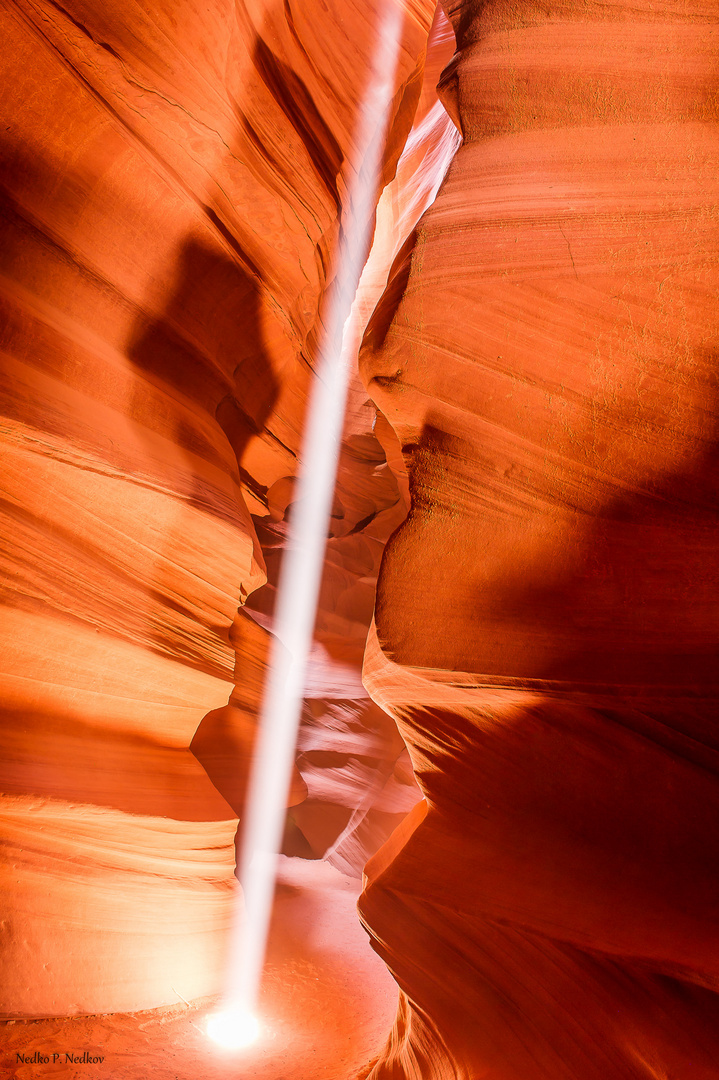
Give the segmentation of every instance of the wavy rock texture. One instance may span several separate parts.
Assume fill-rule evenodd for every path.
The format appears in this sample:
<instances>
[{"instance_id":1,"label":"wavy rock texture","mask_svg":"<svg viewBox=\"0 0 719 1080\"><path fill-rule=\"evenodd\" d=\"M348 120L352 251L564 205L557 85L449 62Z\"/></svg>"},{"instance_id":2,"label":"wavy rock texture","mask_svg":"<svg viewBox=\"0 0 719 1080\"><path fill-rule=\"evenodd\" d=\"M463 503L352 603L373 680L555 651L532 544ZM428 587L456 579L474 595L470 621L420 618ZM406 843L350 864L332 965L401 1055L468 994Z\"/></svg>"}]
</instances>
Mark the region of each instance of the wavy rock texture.
<instances>
[{"instance_id":1,"label":"wavy rock texture","mask_svg":"<svg viewBox=\"0 0 719 1080\"><path fill-rule=\"evenodd\" d=\"M337 485L299 743L298 767L309 792L288 816L285 852L313 858L322 857L345 873L359 878L365 863L401 821L419 797L407 751L392 720L372 702L361 682L362 657L373 610L377 575L384 546L391 533L404 520L408 506L407 478L396 437L367 397L358 375L351 382ZM351 316L349 333L357 348L370 315L386 285L392 262L434 196L460 141L455 127L437 100L436 83L454 48L454 33L439 7L429 34L422 85L414 121L393 178L379 199L375 234ZM267 495L269 516L254 519L267 565L268 585L249 599L253 618L270 629L279 564L293 502L293 479L285 476L273 485Z\"/></svg>"},{"instance_id":2,"label":"wavy rock texture","mask_svg":"<svg viewBox=\"0 0 719 1080\"><path fill-rule=\"evenodd\" d=\"M1 257L3 459L3 835L5 843L2 1011L19 1016L138 1009L216 991L233 898L233 841L268 635L237 610L265 579L264 560L250 514L270 514L277 485L293 475L313 354L341 220L346 213L347 163L359 100L368 77L379 4L331 3L89 4L19 0L1 12L3 48ZM392 175L415 113L432 4L408 2L384 179ZM381 476L378 493L356 499L357 522L383 505L388 481ZM369 622L368 590L359 579L357 604ZM289 801L303 799L306 788L298 774Z\"/></svg>"},{"instance_id":3,"label":"wavy rock texture","mask_svg":"<svg viewBox=\"0 0 719 1080\"><path fill-rule=\"evenodd\" d=\"M396 716L425 799L369 864L361 911L403 992L395 1030L371 1080L585 1080L719 1077L717 626L717 339L718 235L717 8L709 3L464 2L448 5L459 49L442 78L442 95L465 140L435 202L393 270L390 286L369 327L360 364L370 392L404 448L412 497L410 516L387 545L378 584L375 637L368 650L364 679L375 701Z\"/></svg>"}]
</instances>

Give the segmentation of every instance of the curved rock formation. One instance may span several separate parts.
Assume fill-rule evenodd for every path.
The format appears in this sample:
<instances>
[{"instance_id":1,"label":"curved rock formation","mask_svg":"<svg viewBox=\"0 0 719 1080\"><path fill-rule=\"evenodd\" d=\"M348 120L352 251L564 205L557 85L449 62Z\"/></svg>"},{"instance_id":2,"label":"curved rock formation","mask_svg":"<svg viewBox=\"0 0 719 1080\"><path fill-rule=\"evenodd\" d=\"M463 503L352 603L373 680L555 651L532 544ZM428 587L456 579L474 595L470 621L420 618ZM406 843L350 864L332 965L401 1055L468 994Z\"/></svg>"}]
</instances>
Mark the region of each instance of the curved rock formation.
<instances>
[{"instance_id":1,"label":"curved rock formation","mask_svg":"<svg viewBox=\"0 0 719 1080\"><path fill-rule=\"evenodd\" d=\"M293 473L313 352L346 197L347 157L371 56L378 4L180 4L106 5L19 0L3 8L2 193L0 256L3 368L3 692L4 948L0 1012L33 1015L143 1008L215 991L233 896L235 808L242 780L220 776L208 724L242 751L248 736L246 670L234 654L238 608L266 577L251 514L267 514L272 486ZM415 113L432 4L408 2L384 179L391 177ZM201 720L211 716L196 746L227 798L222 798L189 748ZM242 685L229 705L237 663Z\"/></svg>"},{"instance_id":2,"label":"curved rock formation","mask_svg":"<svg viewBox=\"0 0 719 1080\"><path fill-rule=\"evenodd\" d=\"M406 516L408 501L406 475L396 439L367 396L357 375L351 381L336 491L299 744L298 767L308 788L307 798L288 815L285 852L323 858L358 878L367 859L383 843L419 797L406 750L393 721L372 703L360 681L362 656L372 615L379 562L387 539ZM358 348L366 323L386 284L392 261L434 196L459 143L459 134L436 97L436 82L453 49L454 32L438 7L427 42L423 81L415 118L393 179L385 187L378 203L375 235L353 308L350 333ZM255 619L270 628L276 580L293 498L292 477L279 479L267 492L269 516L254 519L267 565L268 585L250 598L248 605Z\"/></svg>"},{"instance_id":3,"label":"curved rock formation","mask_svg":"<svg viewBox=\"0 0 719 1080\"><path fill-rule=\"evenodd\" d=\"M403 991L397 1025L371 1080L606 1080L668 1077L717 1080L719 1055L717 633L717 288L719 284L717 75L719 16L714 5L616 1L604 4L464 1L447 7L457 35L457 54L442 77L442 95L464 138L439 196L393 269L391 286L370 323L360 363L369 391L396 433L409 469L412 511L386 547L378 585L375 636L366 658L365 681L374 699L396 717L425 798L368 867L362 914Z\"/></svg>"}]
</instances>

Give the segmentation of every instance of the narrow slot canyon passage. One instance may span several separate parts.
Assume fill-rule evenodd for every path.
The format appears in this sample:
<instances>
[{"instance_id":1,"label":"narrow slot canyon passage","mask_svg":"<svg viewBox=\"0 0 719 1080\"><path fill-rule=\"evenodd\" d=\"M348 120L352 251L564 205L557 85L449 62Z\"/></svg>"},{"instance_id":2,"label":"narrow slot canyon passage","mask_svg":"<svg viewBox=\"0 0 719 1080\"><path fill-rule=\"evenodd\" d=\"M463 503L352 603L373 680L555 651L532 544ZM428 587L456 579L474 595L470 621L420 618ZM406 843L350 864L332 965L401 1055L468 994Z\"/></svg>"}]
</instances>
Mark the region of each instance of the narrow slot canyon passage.
<instances>
[{"instance_id":1,"label":"narrow slot canyon passage","mask_svg":"<svg viewBox=\"0 0 719 1080\"><path fill-rule=\"evenodd\" d=\"M719 317L719 7L709 0L303 0L1 0L0 5L0 868L0 1076L13 1080L223 1080L719 1080L719 494L717 469ZM304 502L298 479L307 413L343 259L355 228L372 237L345 337L351 377L285 818L255 1044L227 1052L208 1038L208 1021L226 997L248 790L272 652L288 648L278 628L280 570ZM375 186L358 150L362 102L377 85L377 32L390 12L400 20L397 72L383 71L389 102L375 203L356 194Z\"/></svg>"}]
</instances>

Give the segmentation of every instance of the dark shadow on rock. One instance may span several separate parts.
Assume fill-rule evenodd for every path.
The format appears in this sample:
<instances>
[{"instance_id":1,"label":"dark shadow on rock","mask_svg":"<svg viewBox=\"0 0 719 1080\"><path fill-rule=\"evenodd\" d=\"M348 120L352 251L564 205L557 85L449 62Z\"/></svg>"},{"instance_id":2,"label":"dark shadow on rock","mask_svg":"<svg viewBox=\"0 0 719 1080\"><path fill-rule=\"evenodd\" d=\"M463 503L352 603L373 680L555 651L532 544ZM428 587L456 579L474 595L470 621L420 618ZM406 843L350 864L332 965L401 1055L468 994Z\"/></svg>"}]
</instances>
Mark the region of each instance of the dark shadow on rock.
<instances>
[{"instance_id":1,"label":"dark shadow on rock","mask_svg":"<svg viewBox=\"0 0 719 1080\"><path fill-rule=\"evenodd\" d=\"M255 39L252 58L254 70L262 84L298 136L304 146L315 174L331 197L339 218L342 210L337 181L343 160L342 149L316 105L308 88L296 73L279 59L259 35ZM271 152L245 111L235 104L242 135L257 152L261 160L266 160L271 166L274 173L293 186L297 181L286 158Z\"/></svg>"},{"instance_id":2,"label":"dark shadow on rock","mask_svg":"<svg viewBox=\"0 0 719 1080\"><path fill-rule=\"evenodd\" d=\"M267 493L243 468L243 456L251 438L261 435L275 405L279 389L263 340L260 322L260 292L254 277L237 261L194 240L185 245L178 260L174 287L162 316L142 326L129 355L135 364L152 378L160 380L216 421L232 448L240 478L261 500ZM241 815L252 754L266 642L254 640L266 634L239 611L227 635L235 653L234 679L244 688L253 687L252 693L233 693L227 705L206 713L196 731L189 749L237 816ZM190 453L212 461L211 449L188 423L178 426L175 437L187 460L187 476L192 478L190 488L181 494L196 508L238 524L237 509L230 506L224 514L220 499L193 472ZM176 596L162 596L162 608L181 609L188 620L198 615Z\"/></svg>"},{"instance_id":3,"label":"dark shadow on rock","mask_svg":"<svg viewBox=\"0 0 719 1080\"><path fill-rule=\"evenodd\" d=\"M74 528L54 524L48 540L53 558L33 561L27 556L47 525L41 512L8 499L2 505L15 546L12 588L3 589L3 601L10 606L98 630L227 681L232 671L211 642L228 638L230 632L209 611L203 614L172 580L175 553L184 546L182 506L235 527L250 520L230 482L215 482L213 474L232 472L232 453L222 451L223 430L233 449L240 473L248 440L263 429L279 390L261 332L259 284L239 253L228 257L219 241L190 239L181 246L162 310L133 302L84 258L83 235L73 233L75 215L83 210L94 179L78 166L58 176L52 162L6 138L0 142L0 266L5 278L2 299L2 340L7 358L0 411L4 417L40 434L40 442L57 439L86 457L86 468L103 476L120 476L129 486L154 490L177 501L178 524L158 528L149 574L130 566ZM165 745L141 734L126 735L103 729L101 714L95 727L62 713L61 704L37 715L8 709L5 715L6 784L12 792L81 801L134 813L189 820L221 819L228 808L188 749ZM87 296L89 326L100 319L105 302L134 319L125 353L129 377L115 389L113 368L103 369L102 350L92 353L26 302L28 293L55 305L60 312L74 282ZM84 391L89 406L81 411L42 392L29 393L16 367ZM92 589L98 575L135 601L114 609ZM86 368L87 357L97 363L97 393ZM113 413L121 418L113 429L99 418ZM28 758L29 731L40 748ZM133 521L128 512L126 532L132 541ZM126 384L131 387L130 400L122 399ZM44 279L37 274L36 265L46 268Z\"/></svg>"},{"instance_id":4,"label":"dark shadow on rock","mask_svg":"<svg viewBox=\"0 0 719 1080\"><path fill-rule=\"evenodd\" d=\"M215 417L230 441L240 466L248 440L261 431L274 406L278 391L278 385L268 357L260 326L260 290L256 279L240 262L193 239L184 246L178 258L173 289L162 316L137 327L129 352L131 361L144 372L168 385ZM206 449L189 430L184 430L182 448L200 454Z\"/></svg>"}]
</instances>

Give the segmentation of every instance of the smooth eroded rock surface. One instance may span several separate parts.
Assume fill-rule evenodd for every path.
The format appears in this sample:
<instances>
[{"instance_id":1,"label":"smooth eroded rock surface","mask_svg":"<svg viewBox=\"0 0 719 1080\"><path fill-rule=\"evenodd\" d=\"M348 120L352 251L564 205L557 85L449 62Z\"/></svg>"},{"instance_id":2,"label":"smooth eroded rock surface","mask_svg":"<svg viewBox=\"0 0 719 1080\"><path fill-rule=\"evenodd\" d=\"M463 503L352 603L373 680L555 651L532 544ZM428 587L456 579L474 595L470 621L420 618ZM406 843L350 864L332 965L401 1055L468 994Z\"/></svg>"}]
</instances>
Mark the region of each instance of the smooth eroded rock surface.
<instances>
[{"instance_id":1,"label":"smooth eroded rock surface","mask_svg":"<svg viewBox=\"0 0 719 1080\"><path fill-rule=\"evenodd\" d=\"M307 390L341 223L346 220L348 171L358 110L370 69L379 4L149 4L20 1L0 13L3 68L0 235L2 507L2 778L7 894L1 1011L15 1016L144 1008L215 991L234 902L234 832L249 760L267 631L241 624L238 609L267 578L253 517L272 514L270 490L294 474ZM433 4L407 4L383 180L391 177L414 119ZM307 786L297 773L289 802L304 798ZM347 603L362 608L365 628L371 616L371 596Z\"/></svg>"},{"instance_id":2,"label":"smooth eroded rock surface","mask_svg":"<svg viewBox=\"0 0 719 1080\"><path fill-rule=\"evenodd\" d=\"M360 365L369 391L397 435L409 473L411 511L386 548L378 582L376 630L365 660L365 682L376 702L392 712L406 740L424 800L369 865L361 911L404 993L394 1032L371 1077L434 1080L582 1080L717 1077L719 1019L717 701L717 329L718 243L717 10L708 4L466 3L448 6L459 50L441 79L442 97L465 138L439 195L392 271L395 283L376 310L365 339Z\"/></svg>"}]
</instances>

